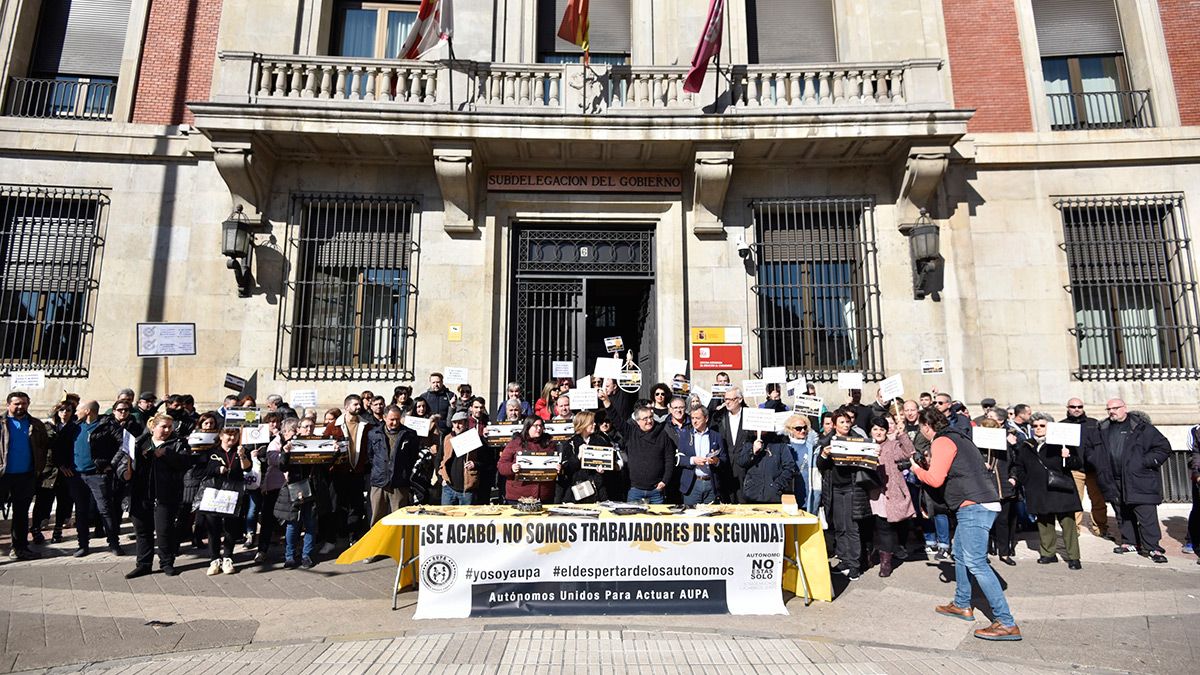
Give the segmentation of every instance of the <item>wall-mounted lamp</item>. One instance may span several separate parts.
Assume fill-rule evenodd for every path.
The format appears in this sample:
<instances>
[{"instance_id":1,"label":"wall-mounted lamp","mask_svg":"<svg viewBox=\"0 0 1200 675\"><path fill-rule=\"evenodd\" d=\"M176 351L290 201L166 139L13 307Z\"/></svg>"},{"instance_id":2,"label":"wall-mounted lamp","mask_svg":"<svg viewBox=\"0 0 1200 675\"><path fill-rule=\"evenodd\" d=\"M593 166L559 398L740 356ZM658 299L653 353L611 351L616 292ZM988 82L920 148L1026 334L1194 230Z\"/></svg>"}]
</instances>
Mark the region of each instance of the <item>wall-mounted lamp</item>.
<instances>
[{"instance_id":1,"label":"wall-mounted lamp","mask_svg":"<svg viewBox=\"0 0 1200 675\"><path fill-rule=\"evenodd\" d=\"M243 211L243 207L239 205L222 224L222 254L229 258L226 266L234 271L239 290L238 297L251 297L252 278L250 272L250 258L253 234L249 220Z\"/></svg>"},{"instance_id":2,"label":"wall-mounted lamp","mask_svg":"<svg viewBox=\"0 0 1200 675\"><path fill-rule=\"evenodd\" d=\"M944 259L940 254L940 228L930 220L926 211L922 209L919 221L908 230L910 246L910 254L913 266L914 299L920 300L930 295L935 302L940 300L939 294L944 288Z\"/></svg>"}]
</instances>

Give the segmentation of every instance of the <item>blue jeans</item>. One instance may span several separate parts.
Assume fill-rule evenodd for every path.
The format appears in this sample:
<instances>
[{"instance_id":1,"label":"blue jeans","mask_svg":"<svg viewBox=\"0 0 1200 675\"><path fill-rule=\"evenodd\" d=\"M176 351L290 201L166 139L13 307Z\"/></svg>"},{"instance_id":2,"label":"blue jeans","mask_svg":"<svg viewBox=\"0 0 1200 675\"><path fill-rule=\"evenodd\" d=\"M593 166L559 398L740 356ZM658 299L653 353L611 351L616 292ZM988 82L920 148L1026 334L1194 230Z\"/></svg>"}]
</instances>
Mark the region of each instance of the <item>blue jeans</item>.
<instances>
[{"instance_id":1,"label":"blue jeans","mask_svg":"<svg viewBox=\"0 0 1200 675\"><path fill-rule=\"evenodd\" d=\"M75 481L76 497L76 527L78 534L79 546L85 549L89 548L92 513L98 514L105 530L109 548L119 547L119 532L122 515L121 507L120 490L116 482L115 473L84 475L76 473Z\"/></svg>"},{"instance_id":2,"label":"blue jeans","mask_svg":"<svg viewBox=\"0 0 1200 675\"><path fill-rule=\"evenodd\" d=\"M699 504L714 504L716 500L716 493L711 479L707 481L696 479L690 492L682 497L685 505L692 506ZM660 504L661 502L661 493L660 495Z\"/></svg>"},{"instance_id":3,"label":"blue jeans","mask_svg":"<svg viewBox=\"0 0 1200 675\"><path fill-rule=\"evenodd\" d=\"M631 487L628 494L627 501L635 503L644 500L650 504L664 504L663 494L661 490L645 490L635 487Z\"/></svg>"},{"instance_id":4,"label":"blue jeans","mask_svg":"<svg viewBox=\"0 0 1200 675\"><path fill-rule=\"evenodd\" d=\"M308 503L301 506L297 521L289 521L286 526L285 537L285 560L292 561L296 560L296 547L301 528L303 528L303 534L302 557L311 558L313 553L316 524L315 509L314 504Z\"/></svg>"},{"instance_id":5,"label":"blue jeans","mask_svg":"<svg viewBox=\"0 0 1200 675\"><path fill-rule=\"evenodd\" d=\"M1016 625L998 579L988 562L987 555L990 529L998 514L985 508L981 505L976 504L959 508L957 512L957 527L953 541L956 575L956 587L954 604L962 609L971 607L972 588L970 578L973 577L991 607L994 620L1005 627Z\"/></svg>"},{"instance_id":6,"label":"blue jeans","mask_svg":"<svg viewBox=\"0 0 1200 675\"><path fill-rule=\"evenodd\" d=\"M249 505L245 519L245 531L248 536L252 536L256 532L257 516L261 501L261 494L259 490L247 491L248 501Z\"/></svg>"},{"instance_id":7,"label":"blue jeans","mask_svg":"<svg viewBox=\"0 0 1200 675\"><path fill-rule=\"evenodd\" d=\"M444 484L442 490L441 505L472 505L474 495L470 492L459 492L453 489L451 485Z\"/></svg>"}]
</instances>

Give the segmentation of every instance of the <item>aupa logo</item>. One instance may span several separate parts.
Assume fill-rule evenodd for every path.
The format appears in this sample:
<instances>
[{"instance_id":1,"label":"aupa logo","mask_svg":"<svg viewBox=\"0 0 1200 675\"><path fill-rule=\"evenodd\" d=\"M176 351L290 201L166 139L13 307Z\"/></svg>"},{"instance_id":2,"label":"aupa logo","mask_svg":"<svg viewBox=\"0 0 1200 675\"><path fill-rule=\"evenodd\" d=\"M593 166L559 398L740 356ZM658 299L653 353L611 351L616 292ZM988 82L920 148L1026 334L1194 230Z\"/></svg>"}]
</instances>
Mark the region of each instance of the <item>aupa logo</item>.
<instances>
[{"instance_id":1,"label":"aupa logo","mask_svg":"<svg viewBox=\"0 0 1200 675\"><path fill-rule=\"evenodd\" d=\"M457 566L453 559L441 554L435 554L425 559L421 566L421 581L423 589L435 592L442 592L448 589L456 580L457 572Z\"/></svg>"}]
</instances>

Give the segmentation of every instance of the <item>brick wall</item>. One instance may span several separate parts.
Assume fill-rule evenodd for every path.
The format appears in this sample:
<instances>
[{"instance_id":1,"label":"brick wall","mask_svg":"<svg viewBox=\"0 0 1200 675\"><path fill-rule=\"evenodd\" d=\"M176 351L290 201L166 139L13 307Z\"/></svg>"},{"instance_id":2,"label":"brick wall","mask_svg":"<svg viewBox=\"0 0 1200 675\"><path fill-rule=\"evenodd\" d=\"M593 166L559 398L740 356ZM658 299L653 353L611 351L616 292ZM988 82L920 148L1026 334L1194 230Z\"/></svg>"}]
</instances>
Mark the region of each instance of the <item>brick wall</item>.
<instances>
[{"instance_id":1,"label":"brick wall","mask_svg":"<svg viewBox=\"0 0 1200 675\"><path fill-rule=\"evenodd\" d=\"M192 123L192 115L185 107L185 101L207 99L210 94L222 0L151 0L133 108L133 121L137 123L164 124Z\"/></svg>"},{"instance_id":2,"label":"brick wall","mask_svg":"<svg viewBox=\"0 0 1200 675\"><path fill-rule=\"evenodd\" d=\"M1160 15L1174 82L1182 125L1192 126L1200 125L1200 41L1197 37L1200 33L1200 0L1159 0Z\"/></svg>"},{"instance_id":3,"label":"brick wall","mask_svg":"<svg viewBox=\"0 0 1200 675\"><path fill-rule=\"evenodd\" d=\"M977 110L968 127L973 132L1007 132L1030 131L1033 127L1016 15L1013 0L944 0L943 7L955 106Z\"/></svg>"}]
</instances>

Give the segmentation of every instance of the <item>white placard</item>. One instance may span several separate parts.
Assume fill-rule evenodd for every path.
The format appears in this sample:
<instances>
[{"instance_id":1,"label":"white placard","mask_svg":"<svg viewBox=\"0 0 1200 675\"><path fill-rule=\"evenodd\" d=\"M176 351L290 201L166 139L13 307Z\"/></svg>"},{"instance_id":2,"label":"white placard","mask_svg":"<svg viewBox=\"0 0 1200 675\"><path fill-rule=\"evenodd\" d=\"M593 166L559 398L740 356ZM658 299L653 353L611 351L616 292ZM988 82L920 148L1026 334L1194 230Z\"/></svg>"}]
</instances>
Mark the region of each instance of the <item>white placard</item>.
<instances>
[{"instance_id":1,"label":"white placard","mask_svg":"<svg viewBox=\"0 0 1200 675\"><path fill-rule=\"evenodd\" d=\"M289 393L289 405L294 408L300 407L307 408L318 406L318 392L315 390L296 390Z\"/></svg>"},{"instance_id":2,"label":"white placard","mask_svg":"<svg viewBox=\"0 0 1200 675\"><path fill-rule=\"evenodd\" d=\"M1081 425L1070 423L1047 423L1046 443L1055 445L1074 446L1079 446L1081 441Z\"/></svg>"},{"instance_id":3,"label":"white placard","mask_svg":"<svg viewBox=\"0 0 1200 675\"><path fill-rule=\"evenodd\" d=\"M797 379L786 383L786 395L791 396L797 396L806 395L807 387L807 383L806 378L800 377Z\"/></svg>"},{"instance_id":4,"label":"white placard","mask_svg":"<svg viewBox=\"0 0 1200 675\"><path fill-rule=\"evenodd\" d=\"M879 387L881 396L884 401L891 401L904 395L904 390L901 375L897 374L883 380L879 383Z\"/></svg>"},{"instance_id":5,"label":"white placard","mask_svg":"<svg viewBox=\"0 0 1200 675\"><path fill-rule=\"evenodd\" d=\"M925 374L940 375L945 373L945 360L940 358L935 359L922 359L920 363L921 374Z\"/></svg>"},{"instance_id":6,"label":"white placard","mask_svg":"<svg viewBox=\"0 0 1200 675\"><path fill-rule=\"evenodd\" d=\"M762 380L767 383L772 383L785 384L787 381L787 371L786 367L770 367L762 369Z\"/></svg>"},{"instance_id":7,"label":"white placard","mask_svg":"<svg viewBox=\"0 0 1200 675\"><path fill-rule=\"evenodd\" d=\"M569 389L567 393L570 400L570 407L574 410L592 410L599 407L599 403L596 389L588 388Z\"/></svg>"},{"instance_id":8,"label":"white placard","mask_svg":"<svg viewBox=\"0 0 1200 675\"><path fill-rule=\"evenodd\" d=\"M803 395L799 395L795 397L794 406L794 411L808 416L819 417L824 406L822 397Z\"/></svg>"},{"instance_id":9,"label":"white placard","mask_svg":"<svg viewBox=\"0 0 1200 675\"><path fill-rule=\"evenodd\" d=\"M742 387L742 395L747 398L754 397L766 397L766 382L762 380L743 380Z\"/></svg>"},{"instance_id":10,"label":"white placard","mask_svg":"<svg viewBox=\"0 0 1200 675\"><path fill-rule=\"evenodd\" d=\"M136 454L135 450L136 438L127 430L123 431L121 449L130 459L130 465L136 469Z\"/></svg>"},{"instance_id":11,"label":"white placard","mask_svg":"<svg viewBox=\"0 0 1200 675\"><path fill-rule=\"evenodd\" d=\"M241 428L241 438L240 443L244 445L265 444L270 442L269 424L262 424L255 426L249 426Z\"/></svg>"},{"instance_id":12,"label":"white placard","mask_svg":"<svg viewBox=\"0 0 1200 675\"><path fill-rule=\"evenodd\" d=\"M579 457L581 468L592 470L600 469L607 470L615 470L615 453L613 447L582 445L579 450Z\"/></svg>"},{"instance_id":13,"label":"white placard","mask_svg":"<svg viewBox=\"0 0 1200 675\"><path fill-rule=\"evenodd\" d=\"M706 407L708 406L712 399L713 394L710 392L698 386L693 386L691 389L691 393L697 397L701 406Z\"/></svg>"},{"instance_id":14,"label":"white placard","mask_svg":"<svg viewBox=\"0 0 1200 675\"><path fill-rule=\"evenodd\" d=\"M779 428L777 415L775 410L768 408L744 408L742 412L742 425L744 429L755 431L763 431L774 432Z\"/></svg>"},{"instance_id":15,"label":"white placard","mask_svg":"<svg viewBox=\"0 0 1200 675\"><path fill-rule=\"evenodd\" d=\"M16 391L39 390L45 388L45 375L44 371L14 371L10 373L10 389Z\"/></svg>"},{"instance_id":16,"label":"white placard","mask_svg":"<svg viewBox=\"0 0 1200 675\"><path fill-rule=\"evenodd\" d=\"M406 416L404 420L403 424L414 431L419 437L428 437L431 424L431 420L427 418L423 418L414 416Z\"/></svg>"},{"instance_id":17,"label":"white placard","mask_svg":"<svg viewBox=\"0 0 1200 675\"><path fill-rule=\"evenodd\" d=\"M232 490L220 490L209 487L203 487L201 500L198 510L202 512L226 515L235 515L238 510L239 493Z\"/></svg>"},{"instance_id":18,"label":"white placard","mask_svg":"<svg viewBox=\"0 0 1200 675\"><path fill-rule=\"evenodd\" d=\"M864 385L864 379L862 373L839 373L837 379L837 388L845 390L862 389Z\"/></svg>"},{"instance_id":19,"label":"white placard","mask_svg":"<svg viewBox=\"0 0 1200 675\"><path fill-rule=\"evenodd\" d=\"M977 427L972 427L972 439L975 445L981 449L1007 450L1008 446L1007 437L1007 431L1002 428Z\"/></svg>"},{"instance_id":20,"label":"white placard","mask_svg":"<svg viewBox=\"0 0 1200 675\"><path fill-rule=\"evenodd\" d=\"M776 421L777 429L781 431L786 431L786 424L787 420L798 413L790 410L776 412Z\"/></svg>"},{"instance_id":21,"label":"white placard","mask_svg":"<svg viewBox=\"0 0 1200 675\"><path fill-rule=\"evenodd\" d=\"M469 372L467 368L463 367L446 367L444 370L444 383L447 387L452 386L469 383Z\"/></svg>"},{"instance_id":22,"label":"white placard","mask_svg":"<svg viewBox=\"0 0 1200 675\"><path fill-rule=\"evenodd\" d=\"M664 372L667 377L673 377L676 375L687 375L688 361L685 359L668 359L665 361Z\"/></svg>"},{"instance_id":23,"label":"white placard","mask_svg":"<svg viewBox=\"0 0 1200 675\"><path fill-rule=\"evenodd\" d=\"M463 433L452 437L451 442L455 455L459 457L463 456L475 449L482 447L482 440L477 430L473 429L467 429Z\"/></svg>"},{"instance_id":24,"label":"white placard","mask_svg":"<svg viewBox=\"0 0 1200 675\"><path fill-rule=\"evenodd\" d=\"M161 357L195 355L196 351L195 323L137 323L136 327L137 339L137 357Z\"/></svg>"},{"instance_id":25,"label":"white placard","mask_svg":"<svg viewBox=\"0 0 1200 675\"><path fill-rule=\"evenodd\" d=\"M570 361L552 361L552 377L557 378L574 378L574 362Z\"/></svg>"},{"instance_id":26,"label":"white placard","mask_svg":"<svg viewBox=\"0 0 1200 675\"><path fill-rule=\"evenodd\" d=\"M195 432L190 434L187 440L189 446L194 449L199 448L205 448L215 446L217 442L218 433L214 432Z\"/></svg>"},{"instance_id":27,"label":"white placard","mask_svg":"<svg viewBox=\"0 0 1200 675\"><path fill-rule=\"evenodd\" d=\"M603 357L597 358L594 370L595 376L607 379L612 379L616 380L621 377L623 361L618 358L610 358Z\"/></svg>"}]
</instances>

